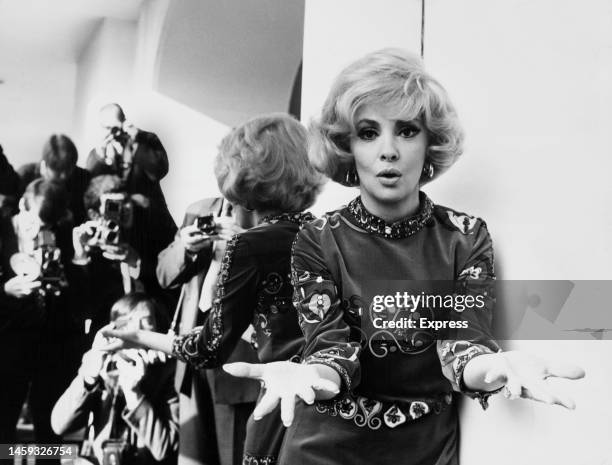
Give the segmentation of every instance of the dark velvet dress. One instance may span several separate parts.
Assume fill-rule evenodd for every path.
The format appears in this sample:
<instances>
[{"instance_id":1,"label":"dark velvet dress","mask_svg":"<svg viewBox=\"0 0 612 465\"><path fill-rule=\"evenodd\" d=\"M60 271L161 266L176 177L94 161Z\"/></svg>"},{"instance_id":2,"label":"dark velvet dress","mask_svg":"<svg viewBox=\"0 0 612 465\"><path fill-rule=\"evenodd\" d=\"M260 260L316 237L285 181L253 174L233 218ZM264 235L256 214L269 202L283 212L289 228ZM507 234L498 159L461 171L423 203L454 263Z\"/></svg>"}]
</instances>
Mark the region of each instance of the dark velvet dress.
<instances>
[{"instance_id":1,"label":"dark velvet dress","mask_svg":"<svg viewBox=\"0 0 612 465\"><path fill-rule=\"evenodd\" d=\"M341 393L330 401L320 401L311 406L298 401L294 423L286 432L279 463L290 465L309 464L370 464L449 465L458 463L458 419L455 392L463 392L480 400L484 408L489 393L467 392L462 383L463 368L472 357L499 350L490 335L491 312L494 302L492 281L494 277L492 245L485 223L481 220L434 204L421 192L419 213L390 225L368 212L358 197L347 206L307 225L297 236L293 257L295 299L305 340L303 363L326 365L336 370L342 379ZM439 296L440 300L426 300L427 304L401 300L379 305L384 296L404 295L402 291L414 296ZM428 327L427 321L440 321L447 329L437 331ZM464 306L467 295L474 306L469 311Z\"/></svg>"},{"instance_id":2,"label":"dark velvet dress","mask_svg":"<svg viewBox=\"0 0 612 465\"><path fill-rule=\"evenodd\" d=\"M298 322L298 316L292 301L293 289L291 284L290 261L292 244L299 229L308 221L313 219L311 214L281 214L264 219L260 225L234 237L228 243L219 274L216 297L203 325L186 335L177 336L174 342L174 356L199 368L212 368L223 365L251 323L255 329L251 341L257 350L259 359L263 363L278 361L297 360L303 345L303 335ZM251 417L248 421L243 464L253 465L258 464L275 465L285 429L278 410L256 423Z\"/></svg>"}]
</instances>

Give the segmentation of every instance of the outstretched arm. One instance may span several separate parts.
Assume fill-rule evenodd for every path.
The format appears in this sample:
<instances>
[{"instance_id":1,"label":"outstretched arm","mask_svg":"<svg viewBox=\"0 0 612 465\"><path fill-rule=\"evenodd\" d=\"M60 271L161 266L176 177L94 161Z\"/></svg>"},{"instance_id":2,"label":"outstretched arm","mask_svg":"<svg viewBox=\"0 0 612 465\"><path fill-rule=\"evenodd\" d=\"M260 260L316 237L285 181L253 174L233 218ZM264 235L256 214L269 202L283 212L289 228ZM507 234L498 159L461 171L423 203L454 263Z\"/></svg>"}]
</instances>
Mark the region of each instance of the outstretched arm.
<instances>
[{"instance_id":1,"label":"outstretched arm","mask_svg":"<svg viewBox=\"0 0 612 465\"><path fill-rule=\"evenodd\" d=\"M329 399L339 393L340 377L336 371L328 366L319 364L308 365L289 362L275 362L264 364L252 364L240 362L223 365L224 370L233 375L262 381L265 392L253 413L254 419L258 420L270 413L281 403L281 418L285 426L290 426L294 418L294 410L295 398L298 397L308 404L313 404L316 399Z\"/></svg>"},{"instance_id":2,"label":"outstretched arm","mask_svg":"<svg viewBox=\"0 0 612 465\"><path fill-rule=\"evenodd\" d=\"M463 373L463 382L468 389L475 391L490 391L504 386L504 395L512 400L520 397L550 404L557 404L572 410L576 407L572 399L556 391L546 380L551 377L563 378L574 380L584 377L585 373L583 369L575 365L545 360L536 356L520 351L511 351L492 354L485 354L470 360L465 367Z\"/></svg>"}]
</instances>

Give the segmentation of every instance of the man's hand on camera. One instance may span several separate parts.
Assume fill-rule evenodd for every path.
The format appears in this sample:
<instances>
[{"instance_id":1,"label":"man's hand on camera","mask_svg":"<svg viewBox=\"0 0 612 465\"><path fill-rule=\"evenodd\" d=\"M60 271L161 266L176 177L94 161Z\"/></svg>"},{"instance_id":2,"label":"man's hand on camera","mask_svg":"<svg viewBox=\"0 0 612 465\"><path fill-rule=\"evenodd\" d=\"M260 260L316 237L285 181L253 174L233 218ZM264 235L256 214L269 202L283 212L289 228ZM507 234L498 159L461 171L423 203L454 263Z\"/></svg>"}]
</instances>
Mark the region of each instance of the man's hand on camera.
<instances>
[{"instance_id":1,"label":"man's hand on camera","mask_svg":"<svg viewBox=\"0 0 612 465\"><path fill-rule=\"evenodd\" d=\"M95 233L95 222L89 221L73 228L72 239L74 251L74 255L73 262L76 264L85 264L88 262L88 258L86 248L88 241L92 239Z\"/></svg>"},{"instance_id":2,"label":"man's hand on camera","mask_svg":"<svg viewBox=\"0 0 612 465\"><path fill-rule=\"evenodd\" d=\"M26 297L30 295L36 290L40 288L41 282L37 280L33 281L30 279L23 276L15 276L7 281L4 285L4 292L9 296L20 299Z\"/></svg>"},{"instance_id":3,"label":"man's hand on camera","mask_svg":"<svg viewBox=\"0 0 612 465\"><path fill-rule=\"evenodd\" d=\"M100 145L96 149L96 151L100 157L104 159L104 162L108 165L113 165L115 161L115 155L123 155L124 148L119 140L118 141L112 131L109 131L105 136Z\"/></svg>"},{"instance_id":4,"label":"man's hand on camera","mask_svg":"<svg viewBox=\"0 0 612 465\"><path fill-rule=\"evenodd\" d=\"M199 230L195 223L184 227L179 231L179 237L182 244L186 251L193 254L196 254L211 244L211 237Z\"/></svg>"},{"instance_id":5,"label":"man's hand on camera","mask_svg":"<svg viewBox=\"0 0 612 465\"><path fill-rule=\"evenodd\" d=\"M133 409L138 404L141 394L139 387L140 382L145 374L148 361L147 350L127 349L116 354L115 358L118 372L118 383L124 393L127 409Z\"/></svg>"},{"instance_id":6,"label":"man's hand on camera","mask_svg":"<svg viewBox=\"0 0 612 465\"><path fill-rule=\"evenodd\" d=\"M102 331L105 329L110 327L112 325L107 325L96 333L91 349L84 354L79 372L87 385L93 385L101 374L101 373L107 353L102 350L108 343L106 337L103 336Z\"/></svg>"}]
</instances>

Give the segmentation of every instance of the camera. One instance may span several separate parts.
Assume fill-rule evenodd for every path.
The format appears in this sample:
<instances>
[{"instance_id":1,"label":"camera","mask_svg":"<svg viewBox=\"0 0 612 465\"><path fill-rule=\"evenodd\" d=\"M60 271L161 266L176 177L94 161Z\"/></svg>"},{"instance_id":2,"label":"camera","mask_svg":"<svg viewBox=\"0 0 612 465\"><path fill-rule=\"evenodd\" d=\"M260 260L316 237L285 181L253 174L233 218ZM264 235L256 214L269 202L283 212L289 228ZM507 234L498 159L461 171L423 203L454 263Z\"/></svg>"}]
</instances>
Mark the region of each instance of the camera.
<instances>
[{"instance_id":1,"label":"camera","mask_svg":"<svg viewBox=\"0 0 612 465\"><path fill-rule=\"evenodd\" d=\"M34 242L34 246L33 257L39 266L40 273L38 278L41 282L40 292L43 294L51 294L59 296L63 287L67 287L67 282L63 265L61 261L61 250L56 245L56 239L53 232L46 230L42 230L38 234Z\"/></svg>"},{"instance_id":2,"label":"camera","mask_svg":"<svg viewBox=\"0 0 612 465\"><path fill-rule=\"evenodd\" d=\"M103 456L101 465L121 465L130 462L130 458L133 453L131 446L126 440L120 439L108 439L102 442L101 447Z\"/></svg>"},{"instance_id":3,"label":"camera","mask_svg":"<svg viewBox=\"0 0 612 465\"><path fill-rule=\"evenodd\" d=\"M205 215L203 216L198 216L196 219L196 226L203 234L211 235L215 233L216 224L214 220L214 215Z\"/></svg>"},{"instance_id":4,"label":"camera","mask_svg":"<svg viewBox=\"0 0 612 465\"><path fill-rule=\"evenodd\" d=\"M115 126L110 129L110 133L113 139L118 142L123 146L125 146L127 142L128 142L130 137L128 133L121 127L119 126Z\"/></svg>"},{"instance_id":5,"label":"camera","mask_svg":"<svg viewBox=\"0 0 612 465\"><path fill-rule=\"evenodd\" d=\"M88 242L89 247L99 247L105 245L119 245L121 238L121 229L131 226L133 219L133 206L128 196L123 193L107 193L100 196L100 217L95 222L94 230L92 238Z\"/></svg>"}]
</instances>

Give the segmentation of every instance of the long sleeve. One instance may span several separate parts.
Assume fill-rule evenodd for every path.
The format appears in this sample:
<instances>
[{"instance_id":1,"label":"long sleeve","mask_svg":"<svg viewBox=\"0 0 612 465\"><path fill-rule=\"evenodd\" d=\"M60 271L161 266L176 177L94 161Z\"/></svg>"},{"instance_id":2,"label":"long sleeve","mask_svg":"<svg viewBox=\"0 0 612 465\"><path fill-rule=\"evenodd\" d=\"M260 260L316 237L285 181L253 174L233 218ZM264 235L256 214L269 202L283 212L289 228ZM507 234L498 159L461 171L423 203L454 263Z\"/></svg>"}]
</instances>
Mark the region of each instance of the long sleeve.
<instances>
[{"instance_id":1,"label":"long sleeve","mask_svg":"<svg viewBox=\"0 0 612 465\"><path fill-rule=\"evenodd\" d=\"M493 249L492 242L485 223L481 220L477 220L473 230L473 245L466 261L460 268L458 275L455 280L455 296L472 296L475 302L483 303L473 308L464 308L456 305L451 317L455 320L464 322L467 328L461 329L449 339L439 340L437 345L443 373L451 383L454 390L461 392L473 398L478 398L485 409L487 397L492 393L483 393L470 391L466 389L463 383L463 371L468 362L473 358L480 355L499 351L499 347L493 338L491 330L493 311L495 304L494 284L495 279Z\"/></svg>"},{"instance_id":2,"label":"long sleeve","mask_svg":"<svg viewBox=\"0 0 612 465\"><path fill-rule=\"evenodd\" d=\"M208 269L211 260L212 250L212 243L207 247L196 254L191 254L186 251L180 239L180 230L175 233L174 239L169 245L158 254L158 258L156 270L157 280L162 288L173 288L186 283L197 274ZM221 202L220 198L211 198L202 200L190 206L185 214L181 228L192 224L197 216L209 214L217 211Z\"/></svg>"},{"instance_id":3,"label":"long sleeve","mask_svg":"<svg viewBox=\"0 0 612 465\"><path fill-rule=\"evenodd\" d=\"M305 337L305 347L303 353L304 364L324 364L337 371L343 381L343 387L350 391L360 382L359 343L350 340L350 329L345 319L337 287L325 263L316 231L308 226L297 235L294 245L292 259L292 277L294 289L294 304L297 308L301 327Z\"/></svg>"},{"instance_id":4,"label":"long sleeve","mask_svg":"<svg viewBox=\"0 0 612 465\"><path fill-rule=\"evenodd\" d=\"M172 376L164 380L164 385L161 398L154 405L145 396L135 408L123 412L122 417L138 438L139 443L147 448L156 460L161 461L177 451L179 442L179 404L178 397L173 387Z\"/></svg>"},{"instance_id":5,"label":"long sleeve","mask_svg":"<svg viewBox=\"0 0 612 465\"><path fill-rule=\"evenodd\" d=\"M179 359L193 365L197 368L210 368L219 366L227 360L244 332L253 320L259 274L256 259L250 252L248 243L240 239L240 235L236 235L228 242L226 250L222 260L217 282L216 294L203 325L195 328L188 334L175 337L173 354Z\"/></svg>"},{"instance_id":6,"label":"long sleeve","mask_svg":"<svg viewBox=\"0 0 612 465\"><path fill-rule=\"evenodd\" d=\"M58 400L53 408L50 419L52 428L55 433L61 435L75 431L86 426L89 413L94 409L94 405L100 400L101 392L99 385L91 389L86 388L83 378L80 374L75 377L70 385Z\"/></svg>"},{"instance_id":7,"label":"long sleeve","mask_svg":"<svg viewBox=\"0 0 612 465\"><path fill-rule=\"evenodd\" d=\"M162 288L173 288L184 284L200 272L207 269L210 263L211 257L211 252L210 247L204 249L196 254L189 254L184 247L179 237L179 232L177 232L174 241L159 253L156 271L157 278Z\"/></svg>"},{"instance_id":8,"label":"long sleeve","mask_svg":"<svg viewBox=\"0 0 612 465\"><path fill-rule=\"evenodd\" d=\"M158 181L165 177L169 169L169 163L166 151L157 135L153 133L144 131L139 131L135 137L135 141L138 145L134 157L134 165L140 166L149 178L153 181Z\"/></svg>"}]
</instances>

